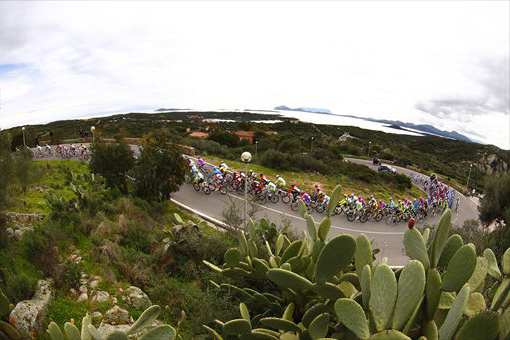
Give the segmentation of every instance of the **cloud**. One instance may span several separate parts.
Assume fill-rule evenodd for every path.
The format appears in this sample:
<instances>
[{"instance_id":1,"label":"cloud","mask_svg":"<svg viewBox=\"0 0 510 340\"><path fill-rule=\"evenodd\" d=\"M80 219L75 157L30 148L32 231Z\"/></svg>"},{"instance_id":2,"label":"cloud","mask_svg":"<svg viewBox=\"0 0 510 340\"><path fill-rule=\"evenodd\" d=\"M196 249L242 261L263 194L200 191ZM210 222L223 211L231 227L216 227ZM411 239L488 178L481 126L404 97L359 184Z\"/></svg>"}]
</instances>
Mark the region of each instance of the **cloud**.
<instances>
[{"instance_id":1,"label":"cloud","mask_svg":"<svg viewBox=\"0 0 510 340\"><path fill-rule=\"evenodd\" d=\"M476 70L477 65L479 69L475 79L471 79L479 89L476 94L463 98L461 93L440 98L416 103L415 108L428 113L440 119L451 119L460 121L464 123L468 123L472 121L473 116L480 115L485 115L496 113L510 114L510 62L508 54L506 57L495 59L485 59L481 61L476 65L471 66L471 70Z\"/></svg>"},{"instance_id":2,"label":"cloud","mask_svg":"<svg viewBox=\"0 0 510 340\"><path fill-rule=\"evenodd\" d=\"M488 141L496 130L501 139L497 144L508 148L508 125L489 126L472 117L482 115L487 120L501 122L499 114L508 115L509 4L505 2L382 2L184 2L41 2L2 1L0 5L0 63L23 65L11 72L0 72L0 127L4 127L115 112L156 109L160 107L213 108L255 108L266 109L283 104L292 107L324 107L336 113L432 124L450 130L469 129L481 135Z\"/></svg>"}]
</instances>

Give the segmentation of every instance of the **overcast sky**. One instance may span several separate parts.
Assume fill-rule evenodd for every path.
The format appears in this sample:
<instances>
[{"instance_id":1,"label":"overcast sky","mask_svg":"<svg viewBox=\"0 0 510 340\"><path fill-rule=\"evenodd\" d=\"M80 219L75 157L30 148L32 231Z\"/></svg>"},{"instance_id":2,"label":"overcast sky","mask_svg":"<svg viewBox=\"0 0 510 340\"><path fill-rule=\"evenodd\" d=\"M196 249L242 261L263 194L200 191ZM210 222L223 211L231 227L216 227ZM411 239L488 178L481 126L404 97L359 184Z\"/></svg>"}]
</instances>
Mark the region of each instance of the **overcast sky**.
<instances>
[{"instance_id":1,"label":"overcast sky","mask_svg":"<svg viewBox=\"0 0 510 340\"><path fill-rule=\"evenodd\" d=\"M327 108L336 113L431 124L442 129L455 130L472 138L510 149L510 59L510 7L508 1L465 1L325 2L309 1L217 2L77 1L73 2L1 1L0 6L0 128L6 128L18 125L136 110L151 110L159 108L191 108L268 109L279 105Z\"/></svg>"}]
</instances>

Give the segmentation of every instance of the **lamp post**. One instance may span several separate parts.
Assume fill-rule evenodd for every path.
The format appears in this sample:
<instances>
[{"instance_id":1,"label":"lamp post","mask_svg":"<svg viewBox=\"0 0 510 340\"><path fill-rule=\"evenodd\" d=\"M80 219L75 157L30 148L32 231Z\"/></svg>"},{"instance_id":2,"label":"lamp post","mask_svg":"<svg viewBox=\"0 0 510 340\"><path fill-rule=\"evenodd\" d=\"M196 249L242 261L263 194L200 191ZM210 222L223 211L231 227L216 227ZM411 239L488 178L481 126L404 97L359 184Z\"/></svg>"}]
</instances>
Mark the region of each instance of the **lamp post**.
<instances>
[{"instance_id":1,"label":"lamp post","mask_svg":"<svg viewBox=\"0 0 510 340\"><path fill-rule=\"evenodd\" d=\"M95 141L95 128L93 125L90 129L91 132L93 136L93 144Z\"/></svg>"},{"instance_id":2,"label":"lamp post","mask_svg":"<svg viewBox=\"0 0 510 340\"><path fill-rule=\"evenodd\" d=\"M23 125L22 129L23 137L23 142L25 149L26 147L25 132L25 128Z\"/></svg>"},{"instance_id":3,"label":"lamp post","mask_svg":"<svg viewBox=\"0 0 510 340\"><path fill-rule=\"evenodd\" d=\"M470 162L470 167L469 171L468 176L466 187L466 188L469 194L469 189L468 184L469 186L470 175L472 168L473 164L471 163Z\"/></svg>"},{"instance_id":4,"label":"lamp post","mask_svg":"<svg viewBox=\"0 0 510 340\"><path fill-rule=\"evenodd\" d=\"M245 195L244 214L244 229L246 232L247 228L247 192L248 172L247 173L248 163L252 160L252 155L248 152L246 151L244 152L243 152L241 156L241 160L245 163Z\"/></svg>"},{"instance_id":5,"label":"lamp post","mask_svg":"<svg viewBox=\"0 0 510 340\"><path fill-rule=\"evenodd\" d=\"M257 151L258 141L255 141L255 157L257 157Z\"/></svg>"},{"instance_id":6,"label":"lamp post","mask_svg":"<svg viewBox=\"0 0 510 340\"><path fill-rule=\"evenodd\" d=\"M368 154L367 156L370 157L370 153L371 141L369 141Z\"/></svg>"},{"instance_id":7,"label":"lamp post","mask_svg":"<svg viewBox=\"0 0 510 340\"><path fill-rule=\"evenodd\" d=\"M314 138L312 135L311 140L311 151L310 151L312 154L313 150L313 144Z\"/></svg>"}]
</instances>

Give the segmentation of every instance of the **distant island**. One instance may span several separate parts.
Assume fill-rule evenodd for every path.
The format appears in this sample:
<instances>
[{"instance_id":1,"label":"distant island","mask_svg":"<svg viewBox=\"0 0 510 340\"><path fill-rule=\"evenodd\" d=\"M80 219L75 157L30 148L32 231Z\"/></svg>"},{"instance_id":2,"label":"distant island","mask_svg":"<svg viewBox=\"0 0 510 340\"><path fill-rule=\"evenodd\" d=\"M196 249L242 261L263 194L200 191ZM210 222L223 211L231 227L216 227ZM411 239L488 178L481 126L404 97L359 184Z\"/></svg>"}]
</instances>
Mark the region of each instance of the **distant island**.
<instances>
[{"instance_id":1,"label":"distant island","mask_svg":"<svg viewBox=\"0 0 510 340\"><path fill-rule=\"evenodd\" d=\"M274 110L283 110L294 111L309 112L325 114L332 114L332 112L331 111L327 109L315 108L309 108L305 107L295 108L293 109L288 107L284 105L282 105L274 108Z\"/></svg>"},{"instance_id":2,"label":"distant island","mask_svg":"<svg viewBox=\"0 0 510 340\"><path fill-rule=\"evenodd\" d=\"M292 109L284 105L274 107L274 110L279 110L296 111L326 114L330 114L338 116L353 118L385 124L391 128L412 132L420 133L426 135L435 135L440 137L469 142L476 142L461 134L455 131L449 131L441 130L429 124L415 124L392 120L380 119L361 117L350 115L333 114L330 110L317 108L304 108L304 107Z\"/></svg>"}]
</instances>

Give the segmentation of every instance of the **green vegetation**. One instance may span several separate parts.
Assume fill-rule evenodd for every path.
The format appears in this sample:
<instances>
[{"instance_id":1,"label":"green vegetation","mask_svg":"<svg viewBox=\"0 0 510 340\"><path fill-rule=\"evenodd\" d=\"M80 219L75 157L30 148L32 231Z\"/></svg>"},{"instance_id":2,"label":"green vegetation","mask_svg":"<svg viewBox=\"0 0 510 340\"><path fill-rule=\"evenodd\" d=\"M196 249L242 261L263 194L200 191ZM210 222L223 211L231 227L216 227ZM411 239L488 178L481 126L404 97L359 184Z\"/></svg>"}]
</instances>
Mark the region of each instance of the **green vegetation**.
<instances>
[{"instance_id":1,"label":"green vegetation","mask_svg":"<svg viewBox=\"0 0 510 340\"><path fill-rule=\"evenodd\" d=\"M133 167L135 163L133 152L123 139L119 139L117 143L106 143L98 138L98 142L94 143L91 148L92 153L92 157L89 165L91 172L99 174L105 178L107 186L111 188L117 187L123 194L128 194L127 179L126 175Z\"/></svg>"},{"instance_id":2,"label":"green vegetation","mask_svg":"<svg viewBox=\"0 0 510 340\"><path fill-rule=\"evenodd\" d=\"M168 134L162 131L155 132L157 133L147 135L142 142L143 149L138 159L136 168L134 169L135 185L135 192L138 196L148 200L156 200L161 198L169 199L171 193L177 191L180 185L184 182L184 178L187 170L187 165L184 160L178 147L172 143Z\"/></svg>"},{"instance_id":3,"label":"green vegetation","mask_svg":"<svg viewBox=\"0 0 510 340\"><path fill-rule=\"evenodd\" d=\"M399 188L398 184L392 183L368 183L361 179L342 174L332 176L306 172L302 171L286 171L278 170L260 165L255 163L250 163L249 168L257 174L262 173L270 178L274 179L278 175L282 176L287 182L287 186L293 182L300 188L310 192L314 192L314 184L318 183L325 192L332 192L336 185L342 185L346 193L353 193L357 195L367 195L374 194L375 197L387 200L391 197L394 199L402 199L405 197L418 197L423 196L423 192L414 186L410 188ZM378 175L374 171L364 166L348 163L347 165L353 168L360 169L369 176ZM244 170L245 166L241 161L232 160L228 162L229 167L239 171ZM223 159L219 157L211 156L204 156L203 159L215 164L219 164ZM393 175L385 174L392 180L397 181L399 177Z\"/></svg>"},{"instance_id":4,"label":"green vegetation","mask_svg":"<svg viewBox=\"0 0 510 340\"><path fill-rule=\"evenodd\" d=\"M473 243L464 245L459 235L449 236L451 225L451 211L447 208L432 238L428 228L423 233L411 227L404 234L404 247L411 260L401 269L394 271L387 265L387 258L376 264L369 240L363 234L355 238L346 234L328 240L331 209L321 223L317 225L301 202L300 211L307 227L301 240L290 241L283 233L260 249L255 242L257 225L266 225L270 222L262 218L257 224L250 220L248 232L238 231L238 246L226 250L223 263L203 261L209 268L227 278L247 278L244 285L212 282L218 291L234 291L240 303L238 318L217 320L203 326L214 339L225 337L281 339L320 339L324 338L397 339L425 338L430 339L463 339L468 336L472 339L506 339L510 334L510 247L501 258L501 270L492 251L486 248L478 258ZM341 187L337 187L332 194L332 207L336 206L341 194ZM451 239L460 239L460 244L453 245Z\"/></svg>"},{"instance_id":5,"label":"green vegetation","mask_svg":"<svg viewBox=\"0 0 510 340\"><path fill-rule=\"evenodd\" d=\"M254 154L256 145L245 145L234 137L231 132L238 130L249 130L254 131L260 158L266 150L277 150L292 156L292 163L311 167L314 171L334 173L336 167L327 165L329 157L340 161L342 155L371 156L377 155L380 159L392 161L401 166L413 166L425 172L433 172L441 175L442 179L455 185L461 190L466 184L469 173L469 164L474 163L470 176L470 189L474 188L479 192L483 192L485 175L500 175L508 171L510 164L510 152L493 146L458 141L432 136L413 136L392 134L349 126L316 125L307 123L290 124L290 119L274 115L233 112L213 112L205 113L192 111L148 114L133 113L83 120L71 120L54 122L44 125L27 126L26 134L29 145L33 145L36 135L40 139L50 139L49 131L53 132L54 139L78 138L80 129L88 131L93 124L103 137L112 137L124 132L127 137L139 137L160 128L168 130L172 142L190 145L203 152L227 159L237 159L242 151L247 149ZM21 128L14 128L9 130L14 136L12 145L13 149L22 144ZM205 132L209 126L210 140L190 138L188 130ZM249 120L276 120L283 121L275 124L253 123ZM346 132L353 136L342 143L337 139ZM204 121L204 119L219 119L234 120L216 123ZM302 154L307 153L314 161Z\"/></svg>"}]
</instances>

